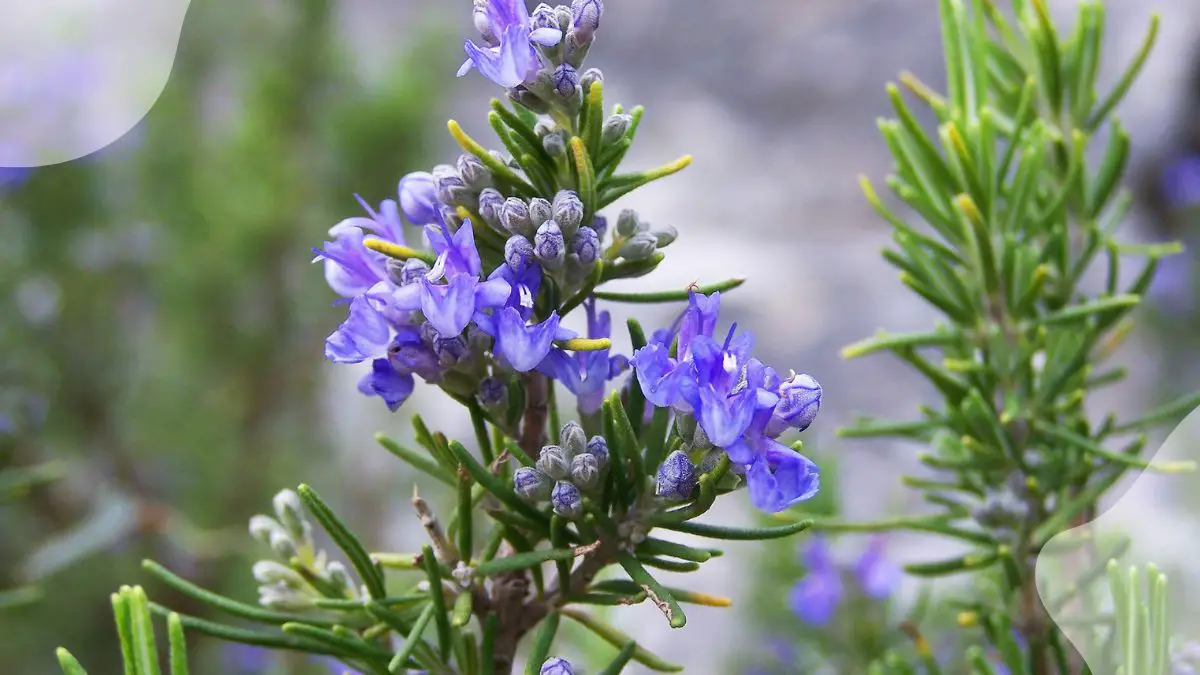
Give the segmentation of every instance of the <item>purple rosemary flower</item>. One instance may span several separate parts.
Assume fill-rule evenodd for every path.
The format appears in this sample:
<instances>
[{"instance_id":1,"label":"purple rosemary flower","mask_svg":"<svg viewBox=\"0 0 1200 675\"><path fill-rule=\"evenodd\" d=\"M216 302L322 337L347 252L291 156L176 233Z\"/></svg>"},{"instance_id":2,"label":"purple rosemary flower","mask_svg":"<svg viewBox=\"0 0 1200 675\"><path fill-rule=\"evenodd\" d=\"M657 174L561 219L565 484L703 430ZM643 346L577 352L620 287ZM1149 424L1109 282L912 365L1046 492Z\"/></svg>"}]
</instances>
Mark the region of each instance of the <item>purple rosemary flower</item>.
<instances>
[{"instance_id":1,"label":"purple rosemary flower","mask_svg":"<svg viewBox=\"0 0 1200 675\"><path fill-rule=\"evenodd\" d=\"M885 556L886 536L877 534L871 537L865 550L858 560L855 569L855 575L861 589L866 596L875 600L882 600L892 595L902 580L902 569Z\"/></svg>"},{"instance_id":2,"label":"purple rosemary flower","mask_svg":"<svg viewBox=\"0 0 1200 675\"><path fill-rule=\"evenodd\" d=\"M27 180L32 174L33 169L24 167L0 167L0 192L17 188Z\"/></svg>"},{"instance_id":3,"label":"purple rosemary flower","mask_svg":"<svg viewBox=\"0 0 1200 675\"><path fill-rule=\"evenodd\" d=\"M535 45L555 46L562 40L562 31L556 28L544 27L531 30L530 16L524 0L476 0L474 18L485 46L481 47L469 40L464 45L468 58L457 73L460 78L476 67L485 77L503 87L512 88L529 81L540 65L540 61Z\"/></svg>"},{"instance_id":4,"label":"purple rosemary flower","mask_svg":"<svg viewBox=\"0 0 1200 675\"><path fill-rule=\"evenodd\" d=\"M807 570L804 578L794 586L789 597L790 608L803 621L811 625L819 626L827 624L833 618L844 595L844 589L841 573L834 560L826 538L820 535L814 535L810 540L805 556Z\"/></svg>"},{"instance_id":5,"label":"purple rosemary flower","mask_svg":"<svg viewBox=\"0 0 1200 675\"><path fill-rule=\"evenodd\" d=\"M1200 205L1200 155L1190 155L1178 159L1166 167L1163 172L1160 181L1161 189L1170 207L1177 210L1182 210Z\"/></svg>"},{"instance_id":6,"label":"purple rosemary flower","mask_svg":"<svg viewBox=\"0 0 1200 675\"><path fill-rule=\"evenodd\" d=\"M1195 260L1188 251L1165 256L1159 261L1159 265L1147 291L1148 298L1168 314L1179 316L1188 313L1194 307L1196 293Z\"/></svg>"},{"instance_id":7,"label":"purple rosemary flower","mask_svg":"<svg viewBox=\"0 0 1200 675\"><path fill-rule=\"evenodd\" d=\"M440 220L441 204L438 199L436 181L431 173L425 172L413 172L403 177L399 182L398 191L400 208L411 223L419 226L435 224Z\"/></svg>"},{"instance_id":8,"label":"purple rosemary flower","mask_svg":"<svg viewBox=\"0 0 1200 675\"><path fill-rule=\"evenodd\" d=\"M577 397L577 406L582 415L591 415L602 407L607 383L617 377L628 368L629 360L621 355L610 355L610 349L593 351L577 352L572 356L560 349L553 349L539 367L538 371L560 382ZM587 317L587 337L592 339L611 338L611 317L607 311L596 312L595 299L589 299L583 304Z\"/></svg>"},{"instance_id":9,"label":"purple rosemary flower","mask_svg":"<svg viewBox=\"0 0 1200 675\"><path fill-rule=\"evenodd\" d=\"M745 475L752 505L763 511L778 512L815 495L819 489L819 471L814 463L776 440L787 428L805 429L812 421L820 407L821 388L813 377L797 374L785 381L751 355L754 340L750 333L737 334L735 323L721 343L713 339L720 303L719 292L707 297L692 292L688 308L677 323L677 357L672 358L667 343L675 330L655 334L655 339L634 354L633 364L646 399L658 407L672 407L678 414L693 415L713 445L725 450L736 471Z\"/></svg>"}]
</instances>

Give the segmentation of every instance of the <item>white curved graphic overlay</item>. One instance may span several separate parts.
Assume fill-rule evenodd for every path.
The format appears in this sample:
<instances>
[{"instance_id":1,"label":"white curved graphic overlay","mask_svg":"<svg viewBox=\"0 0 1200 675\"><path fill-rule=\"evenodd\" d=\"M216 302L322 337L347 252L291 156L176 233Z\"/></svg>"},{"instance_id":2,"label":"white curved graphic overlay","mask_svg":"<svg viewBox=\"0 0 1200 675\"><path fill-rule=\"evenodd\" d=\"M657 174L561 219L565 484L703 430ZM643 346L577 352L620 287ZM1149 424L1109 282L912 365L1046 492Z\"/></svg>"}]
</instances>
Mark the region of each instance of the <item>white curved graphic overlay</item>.
<instances>
[{"instance_id":1,"label":"white curved graphic overlay","mask_svg":"<svg viewBox=\"0 0 1200 675\"><path fill-rule=\"evenodd\" d=\"M87 156L117 141L145 116L166 86L175 57L189 0L3 0L0 16L0 167L26 168L56 164Z\"/></svg>"},{"instance_id":2,"label":"white curved graphic overlay","mask_svg":"<svg viewBox=\"0 0 1200 675\"><path fill-rule=\"evenodd\" d=\"M1200 473L1200 409L1193 410L1169 435L1156 452L1143 451L1141 457L1150 467L1130 469L1115 491L1111 504L1103 505L1092 520L1061 531L1047 541L1036 561L1036 585L1045 609L1096 675L1116 675L1130 659L1146 658L1142 652L1169 641L1172 658L1181 656L1200 635L1200 615L1193 610L1200 588ZM1112 591L1109 561L1117 562L1114 572L1123 586L1118 598ZM1160 617L1154 616L1155 595L1165 595L1166 612ZM1119 448L1137 438L1132 434L1115 438L1105 449ZM1155 569L1167 576L1165 592L1153 582ZM1065 514L1075 511L1067 501L1054 507ZM1138 595L1131 604L1126 588L1138 587ZM1115 623L1109 618L1114 611L1130 618Z\"/></svg>"}]
</instances>

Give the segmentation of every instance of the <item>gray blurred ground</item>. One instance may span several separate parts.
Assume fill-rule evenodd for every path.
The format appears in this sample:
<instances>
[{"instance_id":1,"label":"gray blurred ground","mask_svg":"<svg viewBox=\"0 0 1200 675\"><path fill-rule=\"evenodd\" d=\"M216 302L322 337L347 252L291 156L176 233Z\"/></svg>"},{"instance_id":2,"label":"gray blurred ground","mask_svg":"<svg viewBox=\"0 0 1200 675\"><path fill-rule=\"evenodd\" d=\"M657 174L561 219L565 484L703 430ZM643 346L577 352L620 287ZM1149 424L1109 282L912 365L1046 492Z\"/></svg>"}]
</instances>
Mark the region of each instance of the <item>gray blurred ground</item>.
<instances>
[{"instance_id":1,"label":"gray blurred ground","mask_svg":"<svg viewBox=\"0 0 1200 675\"><path fill-rule=\"evenodd\" d=\"M897 331L927 329L935 315L903 289L878 252L889 241L889 228L867 207L856 182L861 172L880 185L890 162L874 126L877 116L889 114L883 85L905 69L940 87L941 59L935 2L922 0L608 0L601 34L588 63L605 71L607 101L645 105L648 111L628 166L646 168L692 153L693 167L624 199L618 206L635 208L651 221L674 224L682 234L659 273L642 282L656 288L681 287L692 281L744 276L750 280L730 297L723 316L756 333L760 358L782 370L793 368L816 375L826 391L822 417L807 434L809 442L843 457L842 475L852 517L869 517L908 506L897 476L915 465L913 448L874 442L834 443L833 431L861 412L894 419L913 418L917 401L930 398L916 377L884 355L846 363L837 350L882 328ZM1178 90L1197 31L1198 7L1193 0L1109 0L1108 45L1101 78L1106 87L1138 46L1153 9L1164 15L1158 48L1121 112L1134 138L1136 167L1168 139ZM716 673L725 653L745 644L739 610L692 610L686 630L673 634L651 606L622 610L618 622L650 648L698 673ZM454 23L467 37L469 1L439 0L435 7L412 0L360 0L346 4L349 31L368 52L403 45L404 30L427 16ZM391 462L369 445L370 433L381 427L400 434L409 415L381 416L377 401L364 402L343 430L351 464L360 467L364 514L378 495L398 493ZM689 578L689 586L739 597L752 567L754 547L742 544ZM453 100L444 112L485 137L484 104L499 91L476 75L458 80L446 73ZM1152 387L1153 362L1136 343L1124 353L1135 377L1099 402L1099 408L1139 409ZM391 546L416 541L404 498L391 511L372 515L410 531L388 531ZM732 522L749 518L744 497L727 498L712 519ZM450 426L467 421L430 395L417 403ZM355 396L349 372L329 395L340 407ZM1053 2L1056 13L1069 21L1073 1ZM644 324L665 323L673 316L664 309L657 317L641 315ZM1137 237L1137 218L1125 228L1128 237ZM616 327L627 316L615 309ZM447 158L457 150L446 143Z\"/></svg>"}]
</instances>

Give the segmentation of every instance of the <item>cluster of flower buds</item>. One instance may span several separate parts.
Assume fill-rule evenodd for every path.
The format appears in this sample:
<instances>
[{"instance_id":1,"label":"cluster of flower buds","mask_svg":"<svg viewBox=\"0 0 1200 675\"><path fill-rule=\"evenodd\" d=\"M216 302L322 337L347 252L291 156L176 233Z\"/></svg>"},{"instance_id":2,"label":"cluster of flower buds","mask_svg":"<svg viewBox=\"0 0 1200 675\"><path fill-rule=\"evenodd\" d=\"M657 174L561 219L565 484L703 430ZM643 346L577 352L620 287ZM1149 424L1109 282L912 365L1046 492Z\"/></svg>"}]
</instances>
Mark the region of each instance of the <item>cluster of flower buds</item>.
<instances>
[{"instance_id":1,"label":"cluster of flower buds","mask_svg":"<svg viewBox=\"0 0 1200 675\"><path fill-rule=\"evenodd\" d=\"M274 497L273 505L276 516L256 515L249 520L249 530L253 537L271 548L276 558L260 560L253 565L253 574L259 585L259 603L264 607L284 611L300 611L313 608L315 599L329 596L330 592L352 599L359 595L346 567L341 562L328 560L324 551L316 549L313 538L313 528L305 515L299 495L291 490L283 490ZM320 591L314 584L322 585Z\"/></svg>"},{"instance_id":2,"label":"cluster of flower buds","mask_svg":"<svg viewBox=\"0 0 1200 675\"><path fill-rule=\"evenodd\" d=\"M577 286L589 274L601 255L601 233L596 231L597 219L584 225L584 203L574 191L560 190L552 201L538 197L527 201L516 197L505 199L497 190L486 190L481 197L480 214L491 226L508 236L504 251L506 262L517 275L533 267L535 263L566 286Z\"/></svg>"},{"instance_id":3,"label":"cluster of flower buds","mask_svg":"<svg viewBox=\"0 0 1200 675\"><path fill-rule=\"evenodd\" d=\"M601 436L593 436L589 441L581 425L571 420L563 426L560 433L560 444L543 446L534 467L522 467L514 473L514 488L522 499L534 504L549 500L555 513L565 518L576 518L583 513L583 498L585 494L595 494L602 485L602 478L609 461L608 442Z\"/></svg>"},{"instance_id":4,"label":"cluster of flower buds","mask_svg":"<svg viewBox=\"0 0 1200 675\"><path fill-rule=\"evenodd\" d=\"M539 4L530 15L523 0L474 0L474 22L483 43L482 47L468 40L465 47L468 58L459 71L460 77L476 67L486 78L508 89L508 97L529 109L543 113L556 109L572 113L578 111L584 95L580 72L600 24L603 8L602 0L573 0L570 6Z\"/></svg>"},{"instance_id":5,"label":"cluster of flower buds","mask_svg":"<svg viewBox=\"0 0 1200 675\"><path fill-rule=\"evenodd\" d=\"M495 193L492 173L478 157L468 154L462 154L454 165L444 164L436 166L430 171L438 203L443 219L456 229L461 219L458 216L457 207L462 207L473 211L479 207L485 189ZM505 164L504 158L500 155L499 160Z\"/></svg>"},{"instance_id":6,"label":"cluster of flower buds","mask_svg":"<svg viewBox=\"0 0 1200 675\"><path fill-rule=\"evenodd\" d=\"M625 209L620 212L615 227L615 242L619 247L620 257L629 260L643 260L651 257L659 250L674 242L678 236L678 230L669 225L655 229L632 209Z\"/></svg>"}]
</instances>

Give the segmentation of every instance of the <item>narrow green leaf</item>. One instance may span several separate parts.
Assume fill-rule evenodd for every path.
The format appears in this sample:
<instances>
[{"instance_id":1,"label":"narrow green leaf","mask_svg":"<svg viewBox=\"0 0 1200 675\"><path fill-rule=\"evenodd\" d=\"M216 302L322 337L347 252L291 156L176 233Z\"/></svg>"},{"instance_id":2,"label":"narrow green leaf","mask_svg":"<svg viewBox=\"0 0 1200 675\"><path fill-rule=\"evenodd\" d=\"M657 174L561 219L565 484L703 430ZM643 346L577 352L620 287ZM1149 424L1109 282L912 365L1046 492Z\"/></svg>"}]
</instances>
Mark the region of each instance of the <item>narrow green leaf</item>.
<instances>
[{"instance_id":1,"label":"narrow green leaf","mask_svg":"<svg viewBox=\"0 0 1200 675\"><path fill-rule=\"evenodd\" d=\"M444 595L441 570L433 550L431 546L425 545L422 550L422 557L429 584L431 603L435 616L438 636L439 652L440 658L444 661L448 658L451 645L451 632Z\"/></svg>"},{"instance_id":2,"label":"narrow green leaf","mask_svg":"<svg viewBox=\"0 0 1200 675\"><path fill-rule=\"evenodd\" d=\"M607 207L622 197L637 189L662 178L678 173L691 164L693 158L689 155L685 155L676 161L653 170L631 174L610 176L599 185L599 199L597 211Z\"/></svg>"},{"instance_id":3,"label":"narrow green leaf","mask_svg":"<svg viewBox=\"0 0 1200 675\"><path fill-rule=\"evenodd\" d=\"M87 675L86 671L70 652L61 647L56 650L56 655L64 675Z\"/></svg>"},{"instance_id":4,"label":"narrow green leaf","mask_svg":"<svg viewBox=\"0 0 1200 675\"><path fill-rule=\"evenodd\" d=\"M558 560L572 560L577 557L589 554L596 549L596 543L586 546L564 549L545 549L524 552L482 563L475 567L476 576L483 577L488 577L538 566L546 562Z\"/></svg>"},{"instance_id":5,"label":"narrow green leaf","mask_svg":"<svg viewBox=\"0 0 1200 675\"><path fill-rule=\"evenodd\" d=\"M631 639L621 648L614 660L607 665L598 675L619 675L628 663L634 658L637 648L637 643Z\"/></svg>"},{"instance_id":6,"label":"narrow green leaf","mask_svg":"<svg viewBox=\"0 0 1200 675\"><path fill-rule=\"evenodd\" d=\"M367 552L359 541L331 511L312 488L305 483L298 487L298 493L314 516L348 558L368 590L372 598L381 598L386 596L386 591L380 570L371 560Z\"/></svg>"},{"instance_id":7,"label":"narrow green leaf","mask_svg":"<svg viewBox=\"0 0 1200 675\"><path fill-rule=\"evenodd\" d=\"M541 671L541 666L547 659L558 630L561 614L557 611L551 611L544 618L536 635L527 660L526 675L539 675Z\"/></svg>"},{"instance_id":8,"label":"narrow green leaf","mask_svg":"<svg viewBox=\"0 0 1200 675\"><path fill-rule=\"evenodd\" d=\"M998 562L1001 555L999 551L991 551L982 553L972 553L964 556L936 562L909 564L904 566L904 570L911 575L921 577L933 577L946 576L971 571L976 571L988 568Z\"/></svg>"},{"instance_id":9,"label":"narrow green leaf","mask_svg":"<svg viewBox=\"0 0 1200 675\"><path fill-rule=\"evenodd\" d=\"M1134 58L1120 78L1109 95L1104 99L1093 113L1086 129L1089 133L1100 127L1123 99L1140 73L1158 37L1160 18L1159 14L1155 13L1151 15L1151 23L1140 47Z\"/></svg>"},{"instance_id":10,"label":"narrow green leaf","mask_svg":"<svg viewBox=\"0 0 1200 675\"><path fill-rule=\"evenodd\" d=\"M738 277L721 282L706 286L701 286L675 291L637 292L629 293L597 291L593 294L597 299L615 302L621 302L635 304L650 304L676 302L687 302L691 292L703 295L707 295L717 292L726 292L742 285L747 279Z\"/></svg>"},{"instance_id":11,"label":"narrow green leaf","mask_svg":"<svg viewBox=\"0 0 1200 675\"><path fill-rule=\"evenodd\" d=\"M732 601L728 598L690 591L672 587L667 587L667 589L675 599L682 603L686 603L712 607L732 607ZM644 592L636 582L630 580L612 579L593 584L592 589L599 591L622 594L628 596Z\"/></svg>"},{"instance_id":12,"label":"narrow green leaf","mask_svg":"<svg viewBox=\"0 0 1200 675\"><path fill-rule=\"evenodd\" d=\"M605 262L602 267L599 284L626 278L638 278L653 272L666 257L662 252L657 252L647 259L632 261L624 260L612 264Z\"/></svg>"},{"instance_id":13,"label":"narrow green leaf","mask_svg":"<svg viewBox=\"0 0 1200 675\"><path fill-rule=\"evenodd\" d=\"M456 512L457 520L457 541L459 552L463 560L469 564L474 546L473 514L475 502L472 492L473 484L467 471L461 471L459 476L457 494L458 500Z\"/></svg>"},{"instance_id":14,"label":"narrow green leaf","mask_svg":"<svg viewBox=\"0 0 1200 675\"><path fill-rule=\"evenodd\" d=\"M1091 301L1064 309L1041 317L1039 323L1046 325L1051 325L1084 319L1114 310L1133 308L1142 300L1138 295L1124 294Z\"/></svg>"},{"instance_id":15,"label":"narrow green leaf","mask_svg":"<svg viewBox=\"0 0 1200 675\"><path fill-rule=\"evenodd\" d=\"M502 162L494 157L481 145L469 136L465 132L456 121L450 120L447 124L450 133L464 150L478 158L491 172L495 178L502 182L510 185L525 198L531 198L538 195L536 189L527 181Z\"/></svg>"},{"instance_id":16,"label":"narrow green leaf","mask_svg":"<svg viewBox=\"0 0 1200 675\"><path fill-rule=\"evenodd\" d=\"M186 641L180 616L176 613L171 613L168 618L169 657L170 675L189 675Z\"/></svg>"},{"instance_id":17,"label":"narrow green leaf","mask_svg":"<svg viewBox=\"0 0 1200 675\"><path fill-rule=\"evenodd\" d=\"M841 350L840 356L845 359L853 359L880 351L905 348L943 347L959 343L964 338L953 332L942 330L937 331L891 334L882 332L872 338L865 339L846 347Z\"/></svg>"},{"instance_id":18,"label":"narrow green leaf","mask_svg":"<svg viewBox=\"0 0 1200 675\"><path fill-rule=\"evenodd\" d=\"M650 574L639 560L625 551L618 554L618 561L632 580L642 588L665 616L672 628L682 628L686 623L686 616L679 604L665 587Z\"/></svg>"},{"instance_id":19,"label":"narrow green leaf","mask_svg":"<svg viewBox=\"0 0 1200 675\"><path fill-rule=\"evenodd\" d=\"M635 493L639 493L646 481L647 469L643 462L643 451L636 432L620 400L618 392L614 391L605 403L606 414L612 416L612 425L615 437L611 436L607 438L610 448L619 445L621 457L628 462Z\"/></svg>"},{"instance_id":20,"label":"narrow green leaf","mask_svg":"<svg viewBox=\"0 0 1200 675\"><path fill-rule=\"evenodd\" d=\"M518 497L512 488L495 477L485 468L457 441L450 441L449 448L454 456L476 482L482 485L502 502L517 512L543 528L548 526L549 518L543 513L528 505Z\"/></svg>"},{"instance_id":21,"label":"narrow green leaf","mask_svg":"<svg viewBox=\"0 0 1200 675\"><path fill-rule=\"evenodd\" d=\"M415 652L420 644L424 642L423 635L438 610L434 603L430 603L422 612L411 630L405 638L403 643L390 660L388 667L389 673L399 673L407 661Z\"/></svg>"},{"instance_id":22,"label":"narrow green leaf","mask_svg":"<svg viewBox=\"0 0 1200 675\"><path fill-rule=\"evenodd\" d=\"M451 616L450 623L452 628L461 628L467 625L472 617L473 607L473 595L470 588L460 590L455 599Z\"/></svg>"},{"instance_id":23,"label":"narrow green leaf","mask_svg":"<svg viewBox=\"0 0 1200 675\"><path fill-rule=\"evenodd\" d=\"M185 615L179 615L181 624L185 627L225 641L277 649L327 655L337 655L336 651L321 643L291 635L272 633L235 628ZM150 608L154 613L165 617L170 615L172 611L151 602ZM386 652L380 650L380 655L391 656Z\"/></svg>"},{"instance_id":24,"label":"narrow green leaf","mask_svg":"<svg viewBox=\"0 0 1200 675\"><path fill-rule=\"evenodd\" d=\"M240 602L204 589L176 575L155 561L146 559L142 563L142 568L183 594L235 616L266 624L280 625L290 622L305 622L323 625L335 625L335 620L310 614L301 615L274 611ZM358 601L346 601L354 604Z\"/></svg>"},{"instance_id":25,"label":"narrow green leaf","mask_svg":"<svg viewBox=\"0 0 1200 675\"><path fill-rule=\"evenodd\" d=\"M579 623L613 646L622 649L633 640L630 637L614 627L578 609L568 607L562 609L561 613ZM633 660L656 672L680 672L684 670L683 666L668 662L639 646L635 649Z\"/></svg>"},{"instance_id":26,"label":"narrow green leaf","mask_svg":"<svg viewBox=\"0 0 1200 675\"><path fill-rule=\"evenodd\" d=\"M1042 420L1034 420L1033 424L1035 429L1058 441L1069 444L1074 447L1087 453L1114 463L1136 468L1153 470L1163 473L1182 473L1196 470L1196 463L1190 460L1186 461L1160 462L1154 463L1124 454L1106 450L1093 440L1064 427L1048 423Z\"/></svg>"},{"instance_id":27,"label":"narrow green leaf","mask_svg":"<svg viewBox=\"0 0 1200 675\"><path fill-rule=\"evenodd\" d=\"M484 621L484 629L481 647L480 659L482 668L481 675L495 675L494 657L495 647L495 640L499 627L499 616L495 613L490 613Z\"/></svg>"},{"instance_id":28,"label":"narrow green leaf","mask_svg":"<svg viewBox=\"0 0 1200 675\"><path fill-rule=\"evenodd\" d=\"M125 675L140 675L140 661L139 656L140 646L135 644L136 637L134 632L131 603L127 592L129 587L124 587L110 596L113 609L124 666Z\"/></svg>"},{"instance_id":29,"label":"narrow green leaf","mask_svg":"<svg viewBox=\"0 0 1200 675\"><path fill-rule=\"evenodd\" d=\"M667 556L698 563L706 562L714 556L708 551L665 540L653 538L648 538L636 546L638 553L653 556Z\"/></svg>"},{"instance_id":30,"label":"narrow green leaf","mask_svg":"<svg viewBox=\"0 0 1200 675\"><path fill-rule=\"evenodd\" d=\"M800 520L790 524L776 527L747 528L723 526L691 522L669 523L660 525L661 528L719 540L751 541L775 539L791 536L808 529L812 526L814 521L810 520Z\"/></svg>"}]
</instances>

